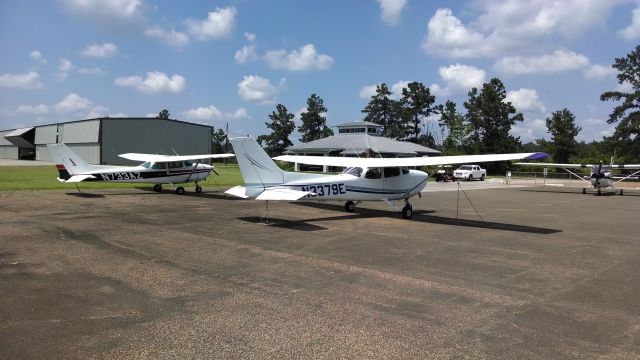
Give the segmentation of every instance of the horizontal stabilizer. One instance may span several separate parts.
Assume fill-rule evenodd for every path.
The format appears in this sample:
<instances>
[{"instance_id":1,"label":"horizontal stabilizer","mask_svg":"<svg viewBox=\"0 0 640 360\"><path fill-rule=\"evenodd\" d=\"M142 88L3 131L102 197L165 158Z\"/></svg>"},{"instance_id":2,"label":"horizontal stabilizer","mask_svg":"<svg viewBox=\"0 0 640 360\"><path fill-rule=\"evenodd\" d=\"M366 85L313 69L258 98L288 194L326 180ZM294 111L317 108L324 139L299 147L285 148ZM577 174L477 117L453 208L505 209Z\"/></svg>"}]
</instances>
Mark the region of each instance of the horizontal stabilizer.
<instances>
[{"instance_id":1,"label":"horizontal stabilizer","mask_svg":"<svg viewBox=\"0 0 640 360\"><path fill-rule=\"evenodd\" d=\"M274 200L293 201L298 200L308 195L312 195L313 193L302 191L286 188L271 188L264 190L261 194L256 197L256 200Z\"/></svg>"},{"instance_id":2,"label":"horizontal stabilizer","mask_svg":"<svg viewBox=\"0 0 640 360\"><path fill-rule=\"evenodd\" d=\"M236 186L232 188L231 188L224 192L226 193L226 194L242 198L249 198L248 194L247 196L246 193L246 188L242 186Z\"/></svg>"},{"instance_id":3,"label":"horizontal stabilizer","mask_svg":"<svg viewBox=\"0 0 640 360\"><path fill-rule=\"evenodd\" d=\"M70 183L74 183L81 182L88 179L96 179L96 177L92 175L76 175L72 176L64 182Z\"/></svg>"}]
</instances>

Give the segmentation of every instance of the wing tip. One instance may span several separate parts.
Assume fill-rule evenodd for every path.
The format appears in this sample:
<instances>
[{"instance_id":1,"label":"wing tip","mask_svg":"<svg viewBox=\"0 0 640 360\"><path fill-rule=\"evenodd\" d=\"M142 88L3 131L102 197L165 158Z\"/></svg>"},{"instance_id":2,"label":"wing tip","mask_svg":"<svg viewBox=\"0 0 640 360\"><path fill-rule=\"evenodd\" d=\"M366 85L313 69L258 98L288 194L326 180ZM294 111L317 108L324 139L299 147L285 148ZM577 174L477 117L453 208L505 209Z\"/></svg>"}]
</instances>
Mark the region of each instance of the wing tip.
<instances>
[{"instance_id":1,"label":"wing tip","mask_svg":"<svg viewBox=\"0 0 640 360\"><path fill-rule=\"evenodd\" d=\"M543 160L548 158L549 156L549 154L542 152L537 152L530 155L528 156L524 159L531 160Z\"/></svg>"}]
</instances>

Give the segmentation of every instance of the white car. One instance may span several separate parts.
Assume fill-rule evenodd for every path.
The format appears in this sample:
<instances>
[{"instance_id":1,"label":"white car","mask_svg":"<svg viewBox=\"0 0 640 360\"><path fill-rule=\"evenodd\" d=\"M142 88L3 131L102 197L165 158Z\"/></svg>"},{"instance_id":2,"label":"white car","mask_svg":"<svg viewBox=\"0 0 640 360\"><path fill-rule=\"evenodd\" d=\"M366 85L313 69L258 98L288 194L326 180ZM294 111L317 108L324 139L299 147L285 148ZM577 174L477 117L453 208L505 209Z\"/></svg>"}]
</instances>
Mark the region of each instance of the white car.
<instances>
[{"instance_id":1,"label":"white car","mask_svg":"<svg viewBox=\"0 0 640 360\"><path fill-rule=\"evenodd\" d=\"M454 171L454 175L456 179L465 179L470 181L474 179L479 179L484 182L486 175L486 169L482 169L479 165L462 165Z\"/></svg>"}]
</instances>

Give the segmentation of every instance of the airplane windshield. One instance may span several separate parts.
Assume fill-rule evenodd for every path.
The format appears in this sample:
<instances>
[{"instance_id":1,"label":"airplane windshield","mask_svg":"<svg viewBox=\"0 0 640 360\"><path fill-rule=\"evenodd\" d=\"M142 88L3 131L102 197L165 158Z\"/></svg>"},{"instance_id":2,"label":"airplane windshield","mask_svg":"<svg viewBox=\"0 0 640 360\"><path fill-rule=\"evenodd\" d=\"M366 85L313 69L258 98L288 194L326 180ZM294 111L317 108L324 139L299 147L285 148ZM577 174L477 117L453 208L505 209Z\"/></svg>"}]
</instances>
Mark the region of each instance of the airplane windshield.
<instances>
[{"instance_id":1,"label":"airplane windshield","mask_svg":"<svg viewBox=\"0 0 640 360\"><path fill-rule=\"evenodd\" d=\"M193 162L189 160L185 160L184 162L184 166L187 167L192 167L193 163Z\"/></svg>"},{"instance_id":2,"label":"airplane windshield","mask_svg":"<svg viewBox=\"0 0 640 360\"><path fill-rule=\"evenodd\" d=\"M148 169L151 167L151 163L150 162L146 162L142 164L141 167Z\"/></svg>"},{"instance_id":3,"label":"airplane windshield","mask_svg":"<svg viewBox=\"0 0 640 360\"><path fill-rule=\"evenodd\" d=\"M360 177L362 173L362 168L358 167L348 167L350 168L346 168L342 173L342 174L346 174L355 176L356 177Z\"/></svg>"}]
</instances>

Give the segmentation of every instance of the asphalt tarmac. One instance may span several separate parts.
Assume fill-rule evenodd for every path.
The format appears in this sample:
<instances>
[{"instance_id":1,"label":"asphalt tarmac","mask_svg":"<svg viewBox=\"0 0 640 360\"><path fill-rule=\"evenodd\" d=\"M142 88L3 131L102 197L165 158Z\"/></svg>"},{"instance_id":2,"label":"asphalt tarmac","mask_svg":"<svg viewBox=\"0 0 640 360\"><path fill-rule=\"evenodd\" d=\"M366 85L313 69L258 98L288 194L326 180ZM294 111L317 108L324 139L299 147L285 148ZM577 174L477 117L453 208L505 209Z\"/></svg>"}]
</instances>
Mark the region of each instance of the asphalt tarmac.
<instances>
[{"instance_id":1,"label":"asphalt tarmac","mask_svg":"<svg viewBox=\"0 0 640 360\"><path fill-rule=\"evenodd\" d=\"M267 224L264 202L229 199L216 189L179 196L168 190L159 195L146 188L127 190L0 192L0 358L210 358L239 359L255 358L442 359L628 359L640 357L640 193L597 197L566 189L512 188L429 192L413 200L414 220L404 220L384 203L361 203L354 213L344 213L342 203L269 203Z\"/></svg>"}]
</instances>

